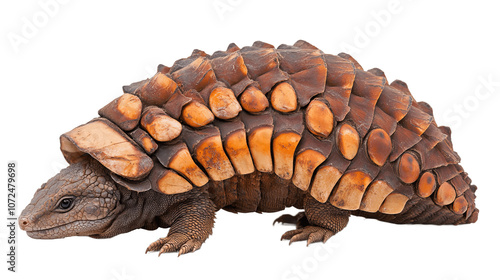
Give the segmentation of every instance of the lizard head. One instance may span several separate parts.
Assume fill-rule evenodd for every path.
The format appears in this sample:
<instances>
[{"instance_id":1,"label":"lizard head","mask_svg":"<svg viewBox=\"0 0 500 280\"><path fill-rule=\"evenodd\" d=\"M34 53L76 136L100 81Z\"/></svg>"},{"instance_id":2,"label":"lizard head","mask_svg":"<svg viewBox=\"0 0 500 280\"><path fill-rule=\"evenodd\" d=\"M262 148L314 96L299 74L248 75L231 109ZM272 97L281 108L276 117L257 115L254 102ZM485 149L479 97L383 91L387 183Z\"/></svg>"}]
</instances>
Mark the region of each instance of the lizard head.
<instances>
[{"instance_id":1,"label":"lizard head","mask_svg":"<svg viewBox=\"0 0 500 280\"><path fill-rule=\"evenodd\" d=\"M83 160L62 170L38 189L29 205L24 209L19 218L19 224L21 229L26 231L30 237L40 239L52 239L73 236L97 236L107 230L120 210L120 193L116 185L100 164L93 160Z\"/></svg>"}]
</instances>

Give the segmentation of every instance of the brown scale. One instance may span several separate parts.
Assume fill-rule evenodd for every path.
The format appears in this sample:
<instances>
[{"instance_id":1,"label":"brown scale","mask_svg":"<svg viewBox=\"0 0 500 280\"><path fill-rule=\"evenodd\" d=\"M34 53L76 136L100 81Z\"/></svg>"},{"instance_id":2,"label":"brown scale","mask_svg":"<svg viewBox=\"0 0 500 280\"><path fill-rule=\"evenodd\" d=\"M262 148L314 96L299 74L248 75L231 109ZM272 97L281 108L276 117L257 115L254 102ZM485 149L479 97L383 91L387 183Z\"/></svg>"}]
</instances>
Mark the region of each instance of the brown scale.
<instances>
[{"instance_id":1,"label":"brown scale","mask_svg":"<svg viewBox=\"0 0 500 280\"><path fill-rule=\"evenodd\" d=\"M196 164L191 156L186 144L183 142L179 141L175 143L164 144L160 145L155 155L158 160L164 167L169 168L175 170L183 175L191 181L194 185L198 186L202 186L208 182L209 180L205 174Z\"/></svg>"},{"instance_id":2,"label":"brown scale","mask_svg":"<svg viewBox=\"0 0 500 280\"><path fill-rule=\"evenodd\" d=\"M383 166L385 163L392 149L392 145L390 137L385 130L379 128L373 130L368 134L366 143L367 147L367 151L370 158L373 162L379 166Z\"/></svg>"},{"instance_id":3,"label":"brown scale","mask_svg":"<svg viewBox=\"0 0 500 280\"><path fill-rule=\"evenodd\" d=\"M182 113L181 118L185 123L192 127L197 128L202 127L209 124L214 120L214 116L211 110L201 103L196 101L193 101L188 104L182 109Z\"/></svg>"},{"instance_id":4,"label":"brown scale","mask_svg":"<svg viewBox=\"0 0 500 280\"><path fill-rule=\"evenodd\" d=\"M235 95L238 96L244 91L246 87L252 83L252 81L248 76L248 70L244 62L244 60L240 52L235 49L232 49L235 51L227 53L228 52L223 53L218 57L212 56L210 62L215 73L216 79L224 83L231 88Z\"/></svg>"},{"instance_id":5,"label":"brown scale","mask_svg":"<svg viewBox=\"0 0 500 280\"><path fill-rule=\"evenodd\" d=\"M66 160L70 163L75 163L83 159L86 154L90 155L111 171L127 179L134 180L138 180L142 179L148 175L154 165L152 159L131 139L117 126L105 118L96 118L88 123L80 126L60 136L60 147Z\"/></svg>"},{"instance_id":6,"label":"brown scale","mask_svg":"<svg viewBox=\"0 0 500 280\"><path fill-rule=\"evenodd\" d=\"M149 154L153 154L157 149L158 145L148 133L143 130L139 128L137 128L130 132L129 133L130 137L143 148L145 152Z\"/></svg>"},{"instance_id":7,"label":"brown scale","mask_svg":"<svg viewBox=\"0 0 500 280\"><path fill-rule=\"evenodd\" d=\"M165 74L169 73L169 72L171 68L167 66L162 64L158 64L157 68L157 72Z\"/></svg>"},{"instance_id":8,"label":"brown scale","mask_svg":"<svg viewBox=\"0 0 500 280\"><path fill-rule=\"evenodd\" d=\"M286 82L281 82L275 86L271 92L270 97L270 102L273 108L277 111L284 113L288 113L297 110L298 106L297 99L297 95L295 90L290 83Z\"/></svg>"},{"instance_id":9,"label":"brown scale","mask_svg":"<svg viewBox=\"0 0 500 280\"><path fill-rule=\"evenodd\" d=\"M188 58L176 61L172 67L169 73L179 86L184 93L192 89L199 92L206 105L209 103L209 96L217 81L215 75L208 58L201 56L193 56Z\"/></svg>"},{"instance_id":10,"label":"brown scale","mask_svg":"<svg viewBox=\"0 0 500 280\"><path fill-rule=\"evenodd\" d=\"M430 157L427 155L430 153L434 153L436 152L431 150L440 142L444 140L447 136L440 131L435 125L436 124L431 124L422 136L421 141L411 148L420 155L422 162L423 169L430 169L434 167L435 162L429 160Z\"/></svg>"},{"instance_id":11,"label":"brown scale","mask_svg":"<svg viewBox=\"0 0 500 280\"><path fill-rule=\"evenodd\" d=\"M213 181L221 181L232 177L235 173L233 168L223 148L223 146L220 133L218 128L214 126L209 126L200 130L193 130L186 127L184 128L182 137L186 142L192 155L193 154L196 161L200 163Z\"/></svg>"},{"instance_id":12,"label":"brown scale","mask_svg":"<svg viewBox=\"0 0 500 280\"><path fill-rule=\"evenodd\" d=\"M347 118L351 118L354 122L361 138L365 136L371 125L374 114L375 106L384 88L386 81L386 79L361 70L356 70L356 78L353 84L351 95L349 102L350 111L347 116Z\"/></svg>"},{"instance_id":13,"label":"brown scale","mask_svg":"<svg viewBox=\"0 0 500 280\"><path fill-rule=\"evenodd\" d=\"M209 100L209 106L213 114L218 118L226 120L231 119L237 116L242 109L236 97L234 92L230 89L218 84L216 84L213 89L210 93Z\"/></svg>"},{"instance_id":14,"label":"brown scale","mask_svg":"<svg viewBox=\"0 0 500 280\"><path fill-rule=\"evenodd\" d=\"M386 214L397 214L403 211L404 208L406 204L409 199L407 196L399 193L390 193L386 198L382 204L379 209L379 212Z\"/></svg>"},{"instance_id":15,"label":"brown scale","mask_svg":"<svg viewBox=\"0 0 500 280\"><path fill-rule=\"evenodd\" d=\"M411 96L406 95L401 91L391 85L392 86L385 86L380 96L377 105L378 109L379 108L398 122L402 120L407 114L411 107Z\"/></svg>"},{"instance_id":16,"label":"brown scale","mask_svg":"<svg viewBox=\"0 0 500 280\"><path fill-rule=\"evenodd\" d=\"M186 104L190 103L192 99L189 97L187 97L179 91L176 91L162 107L166 113L170 116L175 119L179 119L181 115L183 108Z\"/></svg>"},{"instance_id":17,"label":"brown scale","mask_svg":"<svg viewBox=\"0 0 500 280\"><path fill-rule=\"evenodd\" d=\"M330 55L324 55L325 60L327 67L327 78L325 88L323 95L325 99L329 102L329 104L337 121L343 121L350 109L349 105L348 105L352 87L355 79L355 67L351 62L338 56Z\"/></svg>"},{"instance_id":18,"label":"brown scale","mask_svg":"<svg viewBox=\"0 0 500 280\"><path fill-rule=\"evenodd\" d=\"M371 129L380 128L382 129L390 136L394 133L397 127L397 121L377 106L376 108L375 106L374 116Z\"/></svg>"},{"instance_id":19,"label":"brown scale","mask_svg":"<svg viewBox=\"0 0 500 280\"><path fill-rule=\"evenodd\" d=\"M394 80L390 85L394 88L402 92L402 93L411 97L412 96L410 91L409 90L408 86L404 81L398 80Z\"/></svg>"},{"instance_id":20,"label":"brown scale","mask_svg":"<svg viewBox=\"0 0 500 280\"><path fill-rule=\"evenodd\" d=\"M329 201L333 205L339 208L347 210L355 210L359 209L362 197L366 189L372 180L369 175L361 171L351 171L347 172L342 176L334 189Z\"/></svg>"},{"instance_id":21,"label":"brown scale","mask_svg":"<svg viewBox=\"0 0 500 280\"><path fill-rule=\"evenodd\" d=\"M427 114L421 110L414 106L412 106L404 118L400 122L402 126L412 131L420 136L424 133L431 124L433 120L432 116Z\"/></svg>"},{"instance_id":22,"label":"brown scale","mask_svg":"<svg viewBox=\"0 0 500 280\"><path fill-rule=\"evenodd\" d=\"M469 189L469 187L470 183L467 183L463 178L463 174L459 174L451 179L450 182L452 184L455 189L458 196L462 195L463 193Z\"/></svg>"},{"instance_id":23,"label":"brown scale","mask_svg":"<svg viewBox=\"0 0 500 280\"><path fill-rule=\"evenodd\" d=\"M288 79L288 75L280 69L279 64L278 55L276 51L273 47L269 48L249 47L245 47L240 51L247 69L249 77L259 83L261 91L265 94L271 90L277 83L284 81Z\"/></svg>"},{"instance_id":24,"label":"brown scale","mask_svg":"<svg viewBox=\"0 0 500 280\"><path fill-rule=\"evenodd\" d=\"M147 83L151 79L147 79L136 82L129 84L131 85L126 85L122 86L122 89L124 93L127 93L137 95L137 90ZM162 73L165 74L167 73Z\"/></svg>"},{"instance_id":25,"label":"brown scale","mask_svg":"<svg viewBox=\"0 0 500 280\"><path fill-rule=\"evenodd\" d=\"M142 101L145 105L153 105L160 106L166 103L171 97L175 93L179 90L177 85L175 81L169 76L165 74L161 73L157 73L148 81L141 86L137 88L134 92Z\"/></svg>"},{"instance_id":26,"label":"brown scale","mask_svg":"<svg viewBox=\"0 0 500 280\"><path fill-rule=\"evenodd\" d=\"M446 166L448 163L446 159L438 148L435 148L431 150L426 154L424 163L422 168L425 170L437 168L442 166Z\"/></svg>"},{"instance_id":27,"label":"brown scale","mask_svg":"<svg viewBox=\"0 0 500 280\"><path fill-rule=\"evenodd\" d=\"M333 141L329 140L321 140L317 138L305 129L300 142L295 152L294 170L292 180L293 184L300 189L305 191L309 188L315 169L328 158L333 146Z\"/></svg>"},{"instance_id":28,"label":"brown scale","mask_svg":"<svg viewBox=\"0 0 500 280\"><path fill-rule=\"evenodd\" d=\"M475 187L473 184L470 188L464 192L464 196L466 199L468 206L467 210L465 214L465 215L467 218L471 217L475 210L475 199L476 197L474 193L475 191Z\"/></svg>"},{"instance_id":29,"label":"brown scale","mask_svg":"<svg viewBox=\"0 0 500 280\"><path fill-rule=\"evenodd\" d=\"M199 93L196 90L192 89L184 92L184 96L192 100L184 106L181 113L180 119L190 126L196 128L202 127L210 123L214 120L214 116L211 110L207 106L207 105Z\"/></svg>"},{"instance_id":30,"label":"brown scale","mask_svg":"<svg viewBox=\"0 0 500 280\"><path fill-rule=\"evenodd\" d=\"M259 115L254 115L243 112L239 115L245 126L248 144L255 167L260 172L273 172L273 163L271 153L271 144L274 126L273 123L273 118L270 112L268 111Z\"/></svg>"},{"instance_id":31,"label":"brown scale","mask_svg":"<svg viewBox=\"0 0 500 280\"><path fill-rule=\"evenodd\" d=\"M403 127L398 124L398 125L393 135L392 133L391 139L393 146L389 159L392 162L396 160L406 151L412 147L419 142L422 138L415 133Z\"/></svg>"},{"instance_id":32,"label":"brown scale","mask_svg":"<svg viewBox=\"0 0 500 280\"><path fill-rule=\"evenodd\" d=\"M108 119L120 127L122 130L127 131L131 130L137 126L139 122L141 117L142 107L142 103L139 97L126 93L121 96L122 97L117 98L99 110L98 113L100 116Z\"/></svg>"},{"instance_id":33,"label":"brown scale","mask_svg":"<svg viewBox=\"0 0 500 280\"><path fill-rule=\"evenodd\" d=\"M214 124L219 128L223 142L225 151L230 159L233 166L236 172L241 175L249 174L255 171L254 165L247 142L247 137L245 127L243 123L239 118L231 121L227 121L217 120Z\"/></svg>"},{"instance_id":34,"label":"brown scale","mask_svg":"<svg viewBox=\"0 0 500 280\"><path fill-rule=\"evenodd\" d=\"M466 212L468 207L468 203L465 197L464 196L460 196L456 198L451 208L453 212L460 215L465 213Z\"/></svg>"},{"instance_id":35,"label":"brown scale","mask_svg":"<svg viewBox=\"0 0 500 280\"><path fill-rule=\"evenodd\" d=\"M187 191L194 186L205 189L217 207L233 211L278 211L289 206L300 205L306 192L321 203L329 202L337 207L395 222L436 221L468 219L475 214L474 194L475 188L459 164L460 159L453 149L449 127L437 127L429 104L415 101L404 81L395 80L388 86L384 72L376 68L365 71L357 61L347 54L328 55L303 40L292 45L282 45L276 49L270 44L256 41L253 46L240 48L232 44L225 50L209 55L196 49L190 57L178 60L170 67L159 65L158 72L151 78L123 87L125 94L102 108L99 113L102 117L61 136L61 149L68 162L76 162L88 153L113 172L113 179L132 190L143 191L150 189L169 194Z\"/></svg>"},{"instance_id":36,"label":"brown scale","mask_svg":"<svg viewBox=\"0 0 500 280\"><path fill-rule=\"evenodd\" d=\"M346 159L340 152L334 141L332 141L334 145L333 145L331 153L328 157L318 168L311 187L311 195L319 201L323 203L327 201L334 187L338 181L342 176L350 165L350 161Z\"/></svg>"},{"instance_id":37,"label":"brown scale","mask_svg":"<svg viewBox=\"0 0 500 280\"><path fill-rule=\"evenodd\" d=\"M351 210L357 210L360 206L362 198L369 184L373 181L379 170L378 166L377 166L363 158L360 152L360 156L358 156L352 161L348 171L342 176L331 194L330 201L333 205L342 209ZM362 150L365 152L363 147Z\"/></svg>"},{"instance_id":38,"label":"brown scale","mask_svg":"<svg viewBox=\"0 0 500 280\"><path fill-rule=\"evenodd\" d=\"M355 128L351 125L347 123L342 123L338 128L336 132L336 145L341 153L347 160L351 160L355 157L358 152L359 147L360 143L360 138L358 133Z\"/></svg>"},{"instance_id":39,"label":"brown scale","mask_svg":"<svg viewBox=\"0 0 500 280\"><path fill-rule=\"evenodd\" d=\"M293 46L281 45L277 50L281 69L289 75L290 82L295 90L300 107L303 107L307 105L313 96L324 92L327 72L327 69L324 60L320 51L312 49L303 49Z\"/></svg>"},{"instance_id":40,"label":"brown scale","mask_svg":"<svg viewBox=\"0 0 500 280\"><path fill-rule=\"evenodd\" d=\"M400 158L397 163L398 174L401 180L405 183L410 184L415 182L418 178L421 170L419 161L415 155L409 152L405 152Z\"/></svg>"},{"instance_id":41,"label":"brown scale","mask_svg":"<svg viewBox=\"0 0 500 280\"><path fill-rule=\"evenodd\" d=\"M182 126L177 120L170 117L161 108L153 106L148 106L143 112L140 123L142 128L148 132L155 140L162 142L170 141L174 139L179 136L182 130Z\"/></svg>"},{"instance_id":42,"label":"brown scale","mask_svg":"<svg viewBox=\"0 0 500 280\"><path fill-rule=\"evenodd\" d=\"M321 98L314 98L309 104L305 112L305 122L309 131L320 138L324 138L328 137L333 130L335 123L334 115L328 106L326 100Z\"/></svg>"},{"instance_id":43,"label":"brown scale","mask_svg":"<svg viewBox=\"0 0 500 280\"><path fill-rule=\"evenodd\" d=\"M230 53L235 52L240 50L240 48L234 43L230 43L227 48L226 51L226 52Z\"/></svg>"},{"instance_id":44,"label":"brown scale","mask_svg":"<svg viewBox=\"0 0 500 280\"><path fill-rule=\"evenodd\" d=\"M192 185L185 179L174 171L163 167L157 164L156 164L149 175L148 178L151 183L152 189L165 194L171 194L182 193L188 191L192 189Z\"/></svg>"},{"instance_id":45,"label":"brown scale","mask_svg":"<svg viewBox=\"0 0 500 280\"><path fill-rule=\"evenodd\" d=\"M447 182L444 182L444 183L440 185L435 193L434 198L433 198L436 204L440 206L443 206L451 204L455 199L456 198L456 194L455 190L451 184Z\"/></svg>"},{"instance_id":46,"label":"brown scale","mask_svg":"<svg viewBox=\"0 0 500 280\"><path fill-rule=\"evenodd\" d=\"M434 171L437 176L437 180L438 184L441 184L455 177L460 173L456 167L455 164L449 164L451 165L444 166L434 169Z\"/></svg>"},{"instance_id":47,"label":"brown scale","mask_svg":"<svg viewBox=\"0 0 500 280\"><path fill-rule=\"evenodd\" d=\"M436 188L436 179L433 173L428 171L424 173L423 173L420 178L417 185L417 194L421 197L426 198L432 195L434 192Z\"/></svg>"},{"instance_id":48,"label":"brown scale","mask_svg":"<svg viewBox=\"0 0 500 280\"><path fill-rule=\"evenodd\" d=\"M267 98L263 92L254 86L249 86L240 96L240 103L243 109L250 113L258 113L263 111L269 107L269 102Z\"/></svg>"},{"instance_id":49,"label":"brown scale","mask_svg":"<svg viewBox=\"0 0 500 280\"><path fill-rule=\"evenodd\" d=\"M150 178L152 171L155 167L154 165L153 168L149 173L148 176L140 180L130 180L120 176L114 173L111 173L111 177L115 182L128 189L133 191L140 192L144 192L149 190L153 188ZM157 191L161 193L157 187L156 189Z\"/></svg>"},{"instance_id":50,"label":"brown scale","mask_svg":"<svg viewBox=\"0 0 500 280\"><path fill-rule=\"evenodd\" d=\"M296 112L292 114L283 114L273 111L274 130L273 133L272 150L274 166L274 173L279 177L285 179L291 179L294 171L294 159L295 151L301 139L304 129L302 112Z\"/></svg>"},{"instance_id":51,"label":"brown scale","mask_svg":"<svg viewBox=\"0 0 500 280\"><path fill-rule=\"evenodd\" d=\"M351 62L354 65L355 69L359 70L363 70L362 66L350 55L345 53L339 53L338 56L346 60Z\"/></svg>"}]
</instances>

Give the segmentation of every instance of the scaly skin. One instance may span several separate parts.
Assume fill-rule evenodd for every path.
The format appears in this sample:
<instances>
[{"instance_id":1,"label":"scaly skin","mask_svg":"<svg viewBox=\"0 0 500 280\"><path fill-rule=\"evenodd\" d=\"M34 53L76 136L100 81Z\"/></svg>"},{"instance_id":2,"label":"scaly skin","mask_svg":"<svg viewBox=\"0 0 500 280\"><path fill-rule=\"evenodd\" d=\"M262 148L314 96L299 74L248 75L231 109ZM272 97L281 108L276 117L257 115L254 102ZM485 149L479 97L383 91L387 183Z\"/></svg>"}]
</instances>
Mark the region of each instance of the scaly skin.
<instances>
[{"instance_id":1,"label":"scaly skin","mask_svg":"<svg viewBox=\"0 0 500 280\"><path fill-rule=\"evenodd\" d=\"M107 238L136 229L141 228L152 230L159 227L166 228L171 228L166 238L162 238L149 246L147 251L160 251L160 253L177 251L181 254L197 250L207 238L211 234L215 216L215 206L206 193L196 190L182 194L174 195L162 195L153 191L138 193L116 185L109 176L107 170L94 160L87 160L71 165L52 178L37 191L31 202L23 211L19 219L21 229L25 230L31 238L48 239L62 238L70 236L89 236L95 238ZM69 209L61 209L63 199L74 199Z\"/></svg>"}]
</instances>

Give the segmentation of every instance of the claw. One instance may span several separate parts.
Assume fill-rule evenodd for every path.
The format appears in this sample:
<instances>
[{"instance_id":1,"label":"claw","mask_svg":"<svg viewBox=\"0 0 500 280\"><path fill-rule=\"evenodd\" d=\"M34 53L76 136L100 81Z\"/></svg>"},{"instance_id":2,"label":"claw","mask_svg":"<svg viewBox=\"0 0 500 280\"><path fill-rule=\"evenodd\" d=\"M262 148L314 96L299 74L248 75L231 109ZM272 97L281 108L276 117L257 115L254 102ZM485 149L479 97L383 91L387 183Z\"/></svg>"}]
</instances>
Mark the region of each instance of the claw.
<instances>
[{"instance_id":1,"label":"claw","mask_svg":"<svg viewBox=\"0 0 500 280\"><path fill-rule=\"evenodd\" d=\"M288 231L282 235L281 240L285 239L290 240L289 244L299 241L307 240L307 246L312 243L321 241L326 242L330 237L334 235L333 231L321 227L315 226L306 226L306 227L294 230Z\"/></svg>"},{"instance_id":2,"label":"claw","mask_svg":"<svg viewBox=\"0 0 500 280\"><path fill-rule=\"evenodd\" d=\"M328 231L324 234L322 242L325 243L326 243L326 241L334 235L334 232L332 231Z\"/></svg>"},{"instance_id":3,"label":"claw","mask_svg":"<svg viewBox=\"0 0 500 280\"><path fill-rule=\"evenodd\" d=\"M159 251L158 256L164 253L169 252L179 251L178 256L191 252L198 250L202 246L203 241L196 239L191 239L187 236L183 234L173 234L165 238L161 238L154 242L146 249L146 253L150 251Z\"/></svg>"},{"instance_id":4,"label":"claw","mask_svg":"<svg viewBox=\"0 0 500 280\"><path fill-rule=\"evenodd\" d=\"M284 214L273 221L273 225L278 222L284 224L295 224L296 222L296 218L293 216L288 214Z\"/></svg>"},{"instance_id":5,"label":"claw","mask_svg":"<svg viewBox=\"0 0 500 280\"><path fill-rule=\"evenodd\" d=\"M186 253L186 247L183 246L183 248L182 246L178 253L178 257L182 256L181 255Z\"/></svg>"},{"instance_id":6,"label":"claw","mask_svg":"<svg viewBox=\"0 0 500 280\"><path fill-rule=\"evenodd\" d=\"M291 230L286 232L282 235L281 240L285 240L284 239L288 240L294 236L296 234L300 232L297 228L296 230Z\"/></svg>"},{"instance_id":7,"label":"claw","mask_svg":"<svg viewBox=\"0 0 500 280\"><path fill-rule=\"evenodd\" d=\"M168 252L172 252L176 250L175 245L171 243L167 243L165 244L164 244L160 251L158 255L159 256L164 253Z\"/></svg>"},{"instance_id":8,"label":"claw","mask_svg":"<svg viewBox=\"0 0 500 280\"><path fill-rule=\"evenodd\" d=\"M294 235L290 240L289 244L293 243L294 242L306 240L309 235L309 233L307 232L299 232L299 233Z\"/></svg>"},{"instance_id":9,"label":"claw","mask_svg":"<svg viewBox=\"0 0 500 280\"><path fill-rule=\"evenodd\" d=\"M156 241L150 244L146 250L145 254L146 253L148 253L150 251L158 251L163 245L166 241L166 238L161 238Z\"/></svg>"},{"instance_id":10,"label":"claw","mask_svg":"<svg viewBox=\"0 0 500 280\"><path fill-rule=\"evenodd\" d=\"M321 241L322 240L325 233L326 232L320 231L316 231L318 232L312 232L307 239L307 243L306 246L309 246L309 244Z\"/></svg>"},{"instance_id":11,"label":"claw","mask_svg":"<svg viewBox=\"0 0 500 280\"><path fill-rule=\"evenodd\" d=\"M300 222L301 226L303 223L302 219L306 218L304 212L300 212L294 216L287 214L282 215L276 219L274 220L273 225L278 222L283 224L287 224L298 225Z\"/></svg>"},{"instance_id":12,"label":"claw","mask_svg":"<svg viewBox=\"0 0 500 280\"><path fill-rule=\"evenodd\" d=\"M201 243L199 240L195 240L193 239L188 241L180 248L178 256L179 256L186 253L193 252L197 250L201 247Z\"/></svg>"}]
</instances>

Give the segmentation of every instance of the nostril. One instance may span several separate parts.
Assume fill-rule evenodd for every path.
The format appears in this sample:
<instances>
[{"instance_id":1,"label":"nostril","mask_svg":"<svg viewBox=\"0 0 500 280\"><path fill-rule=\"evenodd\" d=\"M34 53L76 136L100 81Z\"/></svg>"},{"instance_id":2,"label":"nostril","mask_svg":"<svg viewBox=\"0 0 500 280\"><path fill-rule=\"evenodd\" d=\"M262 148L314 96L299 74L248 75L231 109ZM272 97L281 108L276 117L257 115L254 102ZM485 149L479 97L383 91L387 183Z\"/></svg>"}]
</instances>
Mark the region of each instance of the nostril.
<instances>
[{"instance_id":1,"label":"nostril","mask_svg":"<svg viewBox=\"0 0 500 280\"><path fill-rule=\"evenodd\" d=\"M20 217L19 220L20 224L20 228L23 230L24 230L28 227L29 223L29 221L27 217Z\"/></svg>"}]
</instances>

